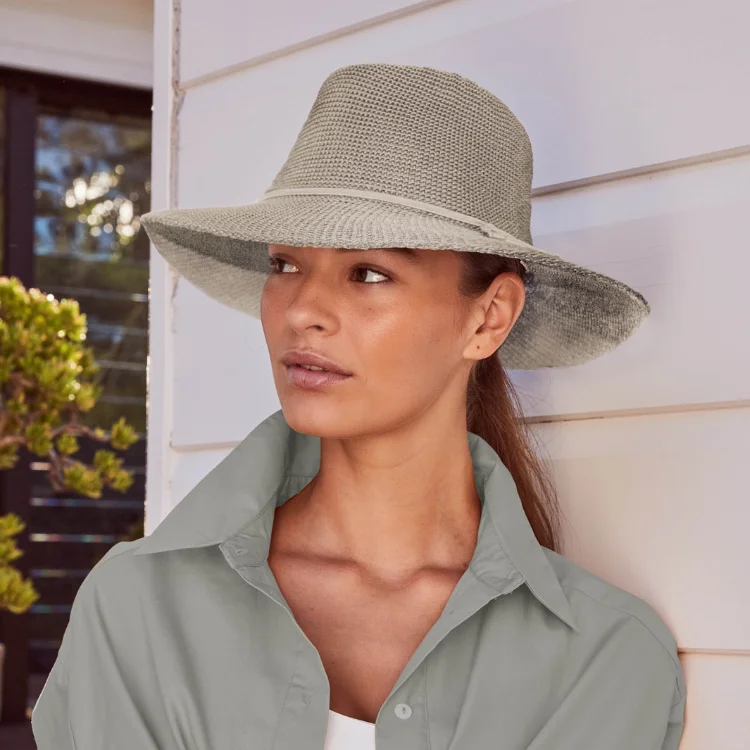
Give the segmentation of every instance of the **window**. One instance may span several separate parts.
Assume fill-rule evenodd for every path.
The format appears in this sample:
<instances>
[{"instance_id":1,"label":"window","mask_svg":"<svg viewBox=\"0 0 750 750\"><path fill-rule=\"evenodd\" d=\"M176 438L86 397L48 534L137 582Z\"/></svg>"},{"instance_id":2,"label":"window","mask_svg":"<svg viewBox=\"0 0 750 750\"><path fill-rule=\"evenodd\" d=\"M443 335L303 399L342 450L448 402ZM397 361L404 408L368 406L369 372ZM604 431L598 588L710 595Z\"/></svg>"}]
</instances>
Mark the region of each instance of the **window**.
<instances>
[{"instance_id":1,"label":"window","mask_svg":"<svg viewBox=\"0 0 750 750\"><path fill-rule=\"evenodd\" d=\"M41 597L24 616L0 612L0 639L14 658L5 658L3 721L28 718L55 658L77 588L96 562L118 541L142 536L146 445L146 365L147 361L149 241L138 220L150 208L151 92L0 68L0 230L4 239L0 251L0 274L18 276L27 288L36 287L57 297L75 297L88 320L88 345L94 349L103 391L95 408L84 417L87 424L107 429L122 416L139 432L141 439L120 456L136 480L126 493L105 489L101 499L90 499L71 492L53 493L46 475L47 464L32 454L24 453L16 468L0 473L0 514L15 512L28 524L18 545L26 554L13 564L32 580ZM81 450L74 456L90 464L95 449L110 446L80 437Z\"/></svg>"}]
</instances>

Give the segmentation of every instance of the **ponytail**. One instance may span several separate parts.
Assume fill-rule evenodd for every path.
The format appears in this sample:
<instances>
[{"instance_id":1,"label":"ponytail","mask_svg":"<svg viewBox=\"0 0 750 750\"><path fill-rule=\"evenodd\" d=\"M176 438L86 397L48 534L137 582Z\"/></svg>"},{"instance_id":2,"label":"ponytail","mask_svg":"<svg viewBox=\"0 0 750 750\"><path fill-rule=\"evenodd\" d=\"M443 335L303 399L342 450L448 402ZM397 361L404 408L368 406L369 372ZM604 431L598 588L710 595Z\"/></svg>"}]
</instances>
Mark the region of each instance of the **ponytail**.
<instances>
[{"instance_id":1,"label":"ponytail","mask_svg":"<svg viewBox=\"0 0 750 750\"><path fill-rule=\"evenodd\" d=\"M512 476L528 520L539 544L560 553L560 536L561 514L553 478L534 451L535 438L523 417L521 405L516 391L497 353L475 364L470 376L467 395L467 429L484 439L495 451ZM484 253L462 252L458 254L465 260L465 270L460 289L465 296L477 296L483 293L498 274L511 270L523 278L526 272L519 260Z\"/></svg>"}]
</instances>

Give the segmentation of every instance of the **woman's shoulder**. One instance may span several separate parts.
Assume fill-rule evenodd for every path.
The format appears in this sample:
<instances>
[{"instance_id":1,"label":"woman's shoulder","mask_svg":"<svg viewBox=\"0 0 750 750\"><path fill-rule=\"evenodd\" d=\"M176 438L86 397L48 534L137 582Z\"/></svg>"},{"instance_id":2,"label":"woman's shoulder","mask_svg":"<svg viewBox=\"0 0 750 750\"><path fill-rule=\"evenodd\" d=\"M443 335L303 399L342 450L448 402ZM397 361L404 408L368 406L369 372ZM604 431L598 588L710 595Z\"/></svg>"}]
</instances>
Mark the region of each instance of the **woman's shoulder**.
<instances>
[{"instance_id":1,"label":"woman's shoulder","mask_svg":"<svg viewBox=\"0 0 750 750\"><path fill-rule=\"evenodd\" d=\"M643 598L611 582L562 554L543 547L545 553L571 606L575 618L583 634L597 640L607 633L612 638L616 632L622 638L629 638L634 647L640 645L639 653L650 653L667 657L667 664L674 672L678 682L678 693L684 694L683 674L678 654L676 637L656 607ZM630 652L631 657L639 651Z\"/></svg>"},{"instance_id":2,"label":"woman's shoulder","mask_svg":"<svg viewBox=\"0 0 750 750\"><path fill-rule=\"evenodd\" d=\"M640 621L657 639L670 648L674 648L674 637L664 620L654 607L644 599L600 576L582 565L559 553L543 547L544 552L572 606L577 607L584 616L589 610L600 611L607 609L619 612L627 617Z\"/></svg>"},{"instance_id":3,"label":"woman's shoulder","mask_svg":"<svg viewBox=\"0 0 750 750\"><path fill-rule=\"evenodd\" d=\"M85 577L78 590L75 600L79 605L85 600L92 597L97 593L114 588L121 591L123 586L133 584L133 578L137 573L137 567L133 562L134 558L132 553L139 548L143 538L131 541L122 541L115 544L98 560Z\"/></svg>"},{"instance_id":4,"label":"woman's shoulder","mask_svg":"<svg viewBox=\"0 0 750 750\"><path fill-rule=\"evenodd\" d=\"M101 611L109 611L103 606L110 603L114 610L146 601L150 593L159 594L159 589L179 581L185 581L188 586L193 578L204 576L210 567L210 561L223 557L218 548L208 547L171 553L147 555L136 554L147 536L134 540L115 543L90 570L77 591L73 606L81 610L95 605Z\"/></svg>"},{"instance_id":5,"label":"woman's shoulder","mask_svg":"<svg viewBox=\"0 0 750 750\"><path fill-rule=\"evenodd\" d=\"M630 620L638 621L669 651L676 651L676 642L673 634L654 606L644 599L600 576L582 565L563 555L547 548L543 548L546 555L555 572L560 583L576 613L580 618L609 611Z\"/></svg>"},{"instance_id":6,"label":"woman's shoulder","mask_svg":"<svg viewBox=\"0 0 750 750\"><path fill-rule=\"evenodd\" d=\"M136 540L119 542L112 546L88 573L76 592L58 657L64 671L73 670L78 656L94 649L107 650L117 662L132 661L137 654L144 656L151 651L151 639L167 638L179 622L196 629L216 607L216 599L237 599L245 583L224 562L221 551L215 546L191 550L144 555L135 555L146 536ZM106 661L101 653L99 663Z\"/></svg>"},{"instance_id":7,"label":"woman's shoulder","mask_svg":"<svg viewBox=\"0 0 750 750\"><path fill-rule=\"evenodd\" d=\"M142 576L143 566L138 564L140 558L136 557L133 553L137 550L145 537L134 540L117 542L100 558L87 574L80 585L74 601L80 604L98 594L108 591L116 590L123 592L132 587L135 582Z\"/></svg>"},{"instance_id":8,"label":"woman's shoulder","mask_svg":"<svg viewBox=\"0 0 750 750\"><path fill-rule=\"evenodd\" d=\"M128 606L139 588L138 584L141 580L146 581L147 577L143 575L142 566L137 564L138 558L132 554L140 545L142 539L131 541L121 541L112 546L96 563L84 578L74 598L70 617L93 614L101 615L113 609Z\"/></svg>"}]
</instances>

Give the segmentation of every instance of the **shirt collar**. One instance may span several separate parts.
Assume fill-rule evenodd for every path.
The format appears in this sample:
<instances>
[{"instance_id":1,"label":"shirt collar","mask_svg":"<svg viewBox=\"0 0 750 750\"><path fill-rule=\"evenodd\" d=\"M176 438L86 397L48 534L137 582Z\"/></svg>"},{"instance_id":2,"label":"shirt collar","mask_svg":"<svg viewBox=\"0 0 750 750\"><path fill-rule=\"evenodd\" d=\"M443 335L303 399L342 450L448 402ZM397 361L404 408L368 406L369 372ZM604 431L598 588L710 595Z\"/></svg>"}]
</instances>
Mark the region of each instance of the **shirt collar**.
<instances>
[{"instance_id":1,"label":"shirt collar","mask_svg":"<svg viewBox=\"0 0 750 750\"><path fill-rule=\"evenodd\" d=\"M317 474L320 463L320 438L297 432L289 427L280 408L255 428L177 504L150 535L144 537L134 554L139 555L230 543L243 545L246 564L260 564L267 558L275 508L302 489ZM470 565L479 578L497 590L505 585L509 577L520 575L537 599L575 631L579 632L568 600L542 546L538 543L524 511L512 476L490 445L478 435L467 432L476 484L482 503L481 519L475 551Z\"/></svg>"}]
</instances>

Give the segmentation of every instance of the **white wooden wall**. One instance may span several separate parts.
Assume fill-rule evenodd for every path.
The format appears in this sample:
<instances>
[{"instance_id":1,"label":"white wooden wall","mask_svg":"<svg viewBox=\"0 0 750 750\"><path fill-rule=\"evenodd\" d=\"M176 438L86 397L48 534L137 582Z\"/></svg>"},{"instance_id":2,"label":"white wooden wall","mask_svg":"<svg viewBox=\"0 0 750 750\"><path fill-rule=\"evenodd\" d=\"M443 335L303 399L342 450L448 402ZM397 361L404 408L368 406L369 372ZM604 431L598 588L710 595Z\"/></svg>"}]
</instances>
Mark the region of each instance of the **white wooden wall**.
<instances>
[{"instance_id":1,"label":"white wooden wall","mask_svg":"<svg viewBox=\"0 0 750 750\"><path fill-rule=\"evenodd\" d=\"M150 88L152 83L153 13L153 0L16 0L0 0L0 65L111 83Z\"/></svg>"},{"instance_id":2,"label":"white wooden wall","mask_svg":"<svg viewBox=\"0 0 750 750\"><path fill-rule=\"evenodd\" d=\"M383 61L427 65L465 74L503 98L528 129L535 152L534 244L627 282L648 296L653 313L634 338L600 360L565 370L524 373L514 379L552 459L571 529L566 555L653 604L677 636L688 683L687 720L681 750L747 750L750 746L750 476L750 286L750 44L750 6L742 0L463 0L410 3L403 0L275 0L264 4L235 0L159 0L156 5L154 207L219 205L255 201L280 168L325 76L342 64ZM279 407L259 322L219 306L174 273L153 253L147 533L256 424Z\"/></svg>"}]
</instances>

